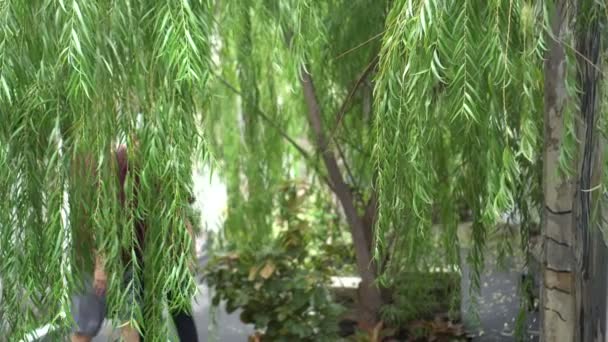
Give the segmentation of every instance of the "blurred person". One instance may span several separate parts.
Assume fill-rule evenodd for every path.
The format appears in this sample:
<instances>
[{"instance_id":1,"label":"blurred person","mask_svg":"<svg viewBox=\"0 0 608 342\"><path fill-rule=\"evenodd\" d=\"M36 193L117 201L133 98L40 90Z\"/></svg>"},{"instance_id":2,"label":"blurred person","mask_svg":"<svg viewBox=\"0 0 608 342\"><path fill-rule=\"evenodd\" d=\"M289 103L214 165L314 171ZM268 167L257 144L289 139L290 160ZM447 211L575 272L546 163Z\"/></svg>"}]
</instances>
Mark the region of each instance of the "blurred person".
<instances>
[{"instance_id":1,"label":"blurred person","mask_svg":"<svg viewBox=\"0 0 608 342\"><path fill-rule=\"evenodd\" d=\"M103 256L95 250L95 238L92 217L92 207L95 200L95 193L98 189L96 164L92 155L88 153L79 153L72 162L69 188L70 208L70 218L74 251L74 264L77 274L82 278L72 296L72 305L71 309L73 321L71 341L76 342L90 342L99 332L106 315L106 295L107 279ZM125 339L129 342L134 340Z\"/></svg>"},{"instance_id":2,"label":"blurred person","mask_svg":"<svg viewBox=\"0 0 608 342\"><path fill-rule=\"evenodd\" d=\"M137 190L139 182L137 172L133 172L134 167L134 163L129 163L127 149L126 145L120 145L117 149L116 155L119 173L119 179L121 188L120 197L120 201L121 205L126 206L126 196L124 187L125 181L129 172L133 173L134 187L134 192L133 201L136 202L129 205L137 206ZM193 318L189 312L191 308L187 311L169 310L178 335L182 342L198 341L197 330ZM135 227L137 240L136 259L139 271L138 278L143 280L143 273L147 269L144 263L143 254L145 236L147 225L144 217L140 220L135 220ZM186 228L192 239L192 251L194 260L194 230L190 221L186 218L184 218ZM142 298L145 287L145 283L141 280L138 297L144 311L147 304ZM139 149L139 141L135 136L131 141L135 149ZM145 332L138 334L138 341L144 341L145 337ZM171 292L167 294L167 300L171 300L174 294ZM133 335L131 328L127 328L129 337ZM129 255L124 255L125 262L129 262ZM191 195L189 199L190 204L194 203L194 199ZM124 337L125 330L122 332Z\"/></svg>"},{"instance_id":3,"label":"blurred person","mask_svg":"<svg viewBox=\"0 0 608 342\"><path fill-rule=\"evenodd\" d=\"M99 333L106 314L106 300L107 276L105 270L103 256L94 250L94 237L89 205L93 202L96 185L96 168L92 158L89 156L75 161L73 177L77 180L71 190L70 196L74 196L80 200L75 210L69 210L72 217L74 243L76 251L77 264L85 274L83 287L72 296L72 315L74 320L71 342L89 342ZM134 185L133 203L126 203L125 183L128 173L133 169L128 160L127 149L125 145L119 145L114 152L117 165L117 173L119 184L119 204L124 208L137 205L137 192L138 180L137 173L133 171ZM198 341L197 332L193 318L189 312L170 310L170 314L175 325L180 341ZM137 247L135 253L139 279L143 279L143 273L145 269L143 261L143 250L146 228L145 218L134 219L134 226ZM144 341L145 333L140 334L132 325L126 324L121 328L123 339L128 342ZM143 300L143 293L145 286L142 281L135 294L138 299L133 305L141 305L145 311L146 304ZM125 287L133 277L132 267L127 267L128 271L124 275ZM192 224L186 219L186 228L194 242L194 234ZM131 262L128 251L123 251L123 262L128 266ZM137 140L133 139L135 148L138 144ZM172 293L169 293L167 299L171 299ZM190 198L191 204L194 198ZM91 278L86 274L92 274Z\"/></svg>"}]
</instances>

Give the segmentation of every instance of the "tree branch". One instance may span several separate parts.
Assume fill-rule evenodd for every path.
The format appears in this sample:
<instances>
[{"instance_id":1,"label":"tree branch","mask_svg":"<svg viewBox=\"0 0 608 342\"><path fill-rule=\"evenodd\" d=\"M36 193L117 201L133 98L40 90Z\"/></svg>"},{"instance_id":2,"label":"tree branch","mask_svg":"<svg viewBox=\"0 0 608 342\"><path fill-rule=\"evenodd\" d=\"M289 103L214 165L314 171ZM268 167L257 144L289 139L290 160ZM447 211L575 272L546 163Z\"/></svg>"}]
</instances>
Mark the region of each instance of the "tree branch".
<instances>
[{"instance_id":1,"label":"tree branch","mask_svg":"<svg viewBox=\"0 0 608 342\"><path fill-rule=\"evenodd\" d=\"M350 226L356 253L357 267L364 283L371 284L375 281L376 269L367 240L364 225L355 208L353 195L349 187L345 182L337 163L336 159L332 151L327 148L328 141L324 131L320 106L317 99L312 78L305 67L301 67L300 74L300 82L303 88L304 96L308 109L308 119L315 136L316 142L328 172L329 177L335 188L335 193L342 205L347 221ZM379 306L381 302L379 292L372 292L372 306Z\"/></svg>"},{"instance_id":2,"label":"tree branch","mask_svg":"<svg viewBox=\"0 0 608 342\"><path fill-rule=\"evenodd\" d=\"M317 172L322 180L329 186L332 191L336 190L328 177L321 172L313 159L307 151L285 132L271 119L269 115L259 108L257 106L254 113L260 117L269 125L274 129L297 150L304 158ZM242 96L242 92L219 75L212 73L220 82L237 95Z\"/></svg>"},{"instance_id":3,"label":"tree branch","mask_svg":"<svg viewBox=\"0 0 608 342\"><path fill-rule=\"evenodd\" d=\"M343 150L337 142L336 143L336 147L340 156L340 158L343 162L344 166L349 177L352 181L354 184L355 182L355 178L351 168L348 163L346 156Z\"/></svg>"},{"instance_id":4,"label":"tree branch","mask_svg":"<svg viewBox=\"0 0 608 342\"><path fill-rule=\"evenodd\" d=\"M364 214L362 218L363 223L366 228L365 232L366 234L367 240L370 250L371 250L373 243L373 229L377 216L378 203L377 192L373 190L370 198L366 206Z\"/></svg>"},{"instance_id":5,"label":"tree branch","mask_svg":"<svg viewBox=\"0 0 608 342\"><path fill-rule=\"evenodd\" d=\"M320 152L328 171L330 180L341 190L348 190L347 186L344 180L335 157L333 153L328 148L328 141L323 128L320 106L316 97L314 86L310 75L303 66L300 71L300 82L303 88L304 94L308 109L308 120L314 133L317 147ZM341 200L348 200L352 203L350 190L336 195L342 196Z\"/></svg>"},{"instance_id":6,"label":"tree branch","mask_svg":"<svg viewBox=\"0 0 608 342\"><path fill-rule=\"evenodd\" d=\"M355 93L358 89L367 76L369 75L376 65L378 61L378 56L375 56L372 60L366 67L349 92L347 96L335 116L336 117L336 121L334 126L329 134L330 140L333 140L334 136L342 121L347 111L347 106L350 102Z\"/></svg>"},{"instance_id":7,"label":"tree branch","mask_svg":"<svg viewBox=\"0 0 608 342\"><path fill-rule=\"evenodd\" d=\"M265 121L273 128L297 150L302 154L304 158L308 160L312 159L306 150L302 147L292 138L277 125L274 122L270 117L270 116L260 109L256 107L255 110L257 115L261 117ZM242 96L241 92L218 75L215 75L218 79L232 91L237 95Z\"/></svg>"},{"instance_id":8,"label":"tree branch","mask_svg":"<svg viewBox=\"0 0 608 342\"><path fill-rule=\"evenodd\" d=\"M351 148L355 150L364 156L368 158L372 158L371 154L366 151L365 151L359 146L358 146L354 143L348 140L347 138L339 136L335 136L335 139L338 140L347 145Z\"/></svg>"},{"instance_id":9,"label":"tree branch","mask_svg":"<svg viewBox=\"0 0 608 342\"><path fill-rule=\"evenodd\" d=\"M366 67L358 78L345 99L340 108L336 113L336 122L329 136L329 141L333 141L335 143L346 170L353 182L355 181L355 179L348 162L343 151L338 143L335 135L349 107L348 106L351 102L351 100L355 93L373 69L376 64L377 64L378 58L376 55L372 60Z\"/></svg>"}]
</instances>

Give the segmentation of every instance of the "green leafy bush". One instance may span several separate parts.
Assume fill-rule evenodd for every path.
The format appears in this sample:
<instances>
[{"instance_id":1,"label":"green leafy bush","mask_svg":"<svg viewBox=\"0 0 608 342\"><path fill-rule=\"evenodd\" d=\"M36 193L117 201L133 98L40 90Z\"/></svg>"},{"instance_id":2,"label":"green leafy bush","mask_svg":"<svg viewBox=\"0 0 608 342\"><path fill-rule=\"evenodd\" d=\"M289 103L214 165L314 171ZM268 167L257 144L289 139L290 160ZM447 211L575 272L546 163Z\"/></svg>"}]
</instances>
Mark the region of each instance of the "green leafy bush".
<instances>
[{"instance_id":1,"label":"green leafy bush","mask_svg":"<svg viewBox=\"0 0 608 342\"><path fill-rule=\"evenodd\" d=\"M213 304L216 305L225 300L227 312L232 312L237 309L242 309L241 318L243 322L253 324L257 330L264 334L264 338L273 341L335 341L338 326L337 317L342 311L341 307L333 302L325 286L328 282L328 276L322 272L305 266L305 260L309 258L301 231L296 228L283 232L276 240L269 241L268 245L262 246L257 250L251 250L214 256L208 265L206 275L209 284L214 290Z\"/></svg>"}]
</instances>

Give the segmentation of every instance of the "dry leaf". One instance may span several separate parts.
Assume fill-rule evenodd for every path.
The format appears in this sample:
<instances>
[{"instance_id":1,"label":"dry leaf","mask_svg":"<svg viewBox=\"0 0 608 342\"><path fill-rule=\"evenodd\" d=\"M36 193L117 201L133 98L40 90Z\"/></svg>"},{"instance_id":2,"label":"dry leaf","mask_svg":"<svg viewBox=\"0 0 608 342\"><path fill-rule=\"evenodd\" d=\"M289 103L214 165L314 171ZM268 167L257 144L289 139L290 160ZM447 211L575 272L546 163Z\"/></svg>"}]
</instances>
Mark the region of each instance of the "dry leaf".
<instances>
[{"instance_id":1,"label":"dry leaf","mask_svg":"<svg viewBox=\"0 0 608 342\"><path fill-rule=\"evenodd\" d=\"M263 269L260 272L260 276L265 279L268 279L274 273L275 269L275 265L270 261L268 262L267 262Z\"/></svg>"}]
</instances>

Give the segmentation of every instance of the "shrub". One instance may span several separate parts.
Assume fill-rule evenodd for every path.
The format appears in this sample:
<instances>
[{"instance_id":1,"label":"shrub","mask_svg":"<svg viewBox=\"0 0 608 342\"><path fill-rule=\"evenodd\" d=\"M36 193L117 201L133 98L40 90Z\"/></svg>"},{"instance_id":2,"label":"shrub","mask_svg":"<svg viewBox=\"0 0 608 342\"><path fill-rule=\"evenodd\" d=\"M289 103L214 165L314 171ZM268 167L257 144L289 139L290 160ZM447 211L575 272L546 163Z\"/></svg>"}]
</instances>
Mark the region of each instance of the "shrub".
<instances>
[{"instance_id":1,"label":"shrub","mask_svg":"<svg viewBox=\"0 0 608 342\"><path fill-rule=\"evenodd\" d=\"M207 267L206 276L209 284L214 290L213 305L217 305L222 301L226 301L226 308L229 313L241 308L241 320L246 323L250 323L270 341L335 341L338 327L337 316L342 312L342 308L333 302L326 287L329 277L317 268L310 268L304 261L308 257L301 233L296 228L284 232L275 240L257 250L251 250L214 256Z\"/></svg>"}]
</instances>

